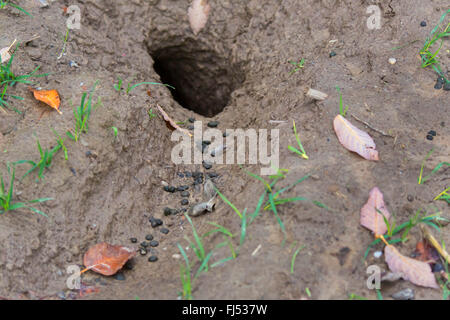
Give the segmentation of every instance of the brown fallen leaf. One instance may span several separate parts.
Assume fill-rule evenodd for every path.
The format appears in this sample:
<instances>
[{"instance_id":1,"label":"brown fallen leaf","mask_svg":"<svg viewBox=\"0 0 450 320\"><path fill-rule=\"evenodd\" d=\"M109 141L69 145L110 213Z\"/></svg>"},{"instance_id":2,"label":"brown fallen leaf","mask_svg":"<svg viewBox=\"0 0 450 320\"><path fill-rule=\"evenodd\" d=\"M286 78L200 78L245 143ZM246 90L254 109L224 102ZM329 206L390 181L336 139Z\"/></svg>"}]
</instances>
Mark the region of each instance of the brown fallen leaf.
<instances>
[{"instance_id":1,"label":"brown fallen leaf","mask_svg":"<svg viewBox=\"0 0 450 320\"><path fill-rule=\"evenodd\" d=\"M391 245L385 246L385 260L388 265L390 270L395 273L400 273L403 279L411 282L414 284L425 287L435 288L439 288L434 275L429 264L424 262L413 259L402 255L396 248Z\"/></svg>"},{"instance_id":2,"label":"brown fallen leaf","mask_svg":"<svg viewBox=\"0 0 450 320\"><path fill-rule=\"evenodd\" d=\"M63 113L59 110L60 104L60 98L58 93L57 90L40 90L30 89L33 93L36 100L43 102L53 108L57 110L58 113L62 114Z\"/></svg>"},{"instance_id":3,"label":"brown fallen leaf","mask_svg":"<svg viewBox=\"0 0 450 320\"><path fill-rule=\"evenodd\" d=\"M85 254L84 257L83 262L87 269L84 270L92 270L98 273L108 276L113 275L123 267L126 262L130 259L135 256L136 250L124 246L116 245L111 245L107 243L99 243L90 248Z\"/></svg>"},{"instance_id":4,"label":"brown fallen leaf","mask_svg":"<svg viewBox=\"0 0 450 320\"><path fill-rule=\"evenodd\" d=\"M192 135L189 131L178 126L174 120L170 118L166 112L158 105L157 106L157 107L159 111L163 116L164 120L170 124L173 128L178 130L182 132L190 137L192 137Z\"/></svg>"},{"instance_id":5,"label":"brown fallen leaf","mask_svg":"<svg viewBox=\"0 0 450 320\"><path fill-rule=\"evenodd\" d=\"M378 161L379 159L378 150L377 152L375 143L371 137L365 132L359 129L353 125L346 119L339 114L335 118L333 123L336 134L340 142L343 146L349 150L357 153L364 158L368 160Z\"/></svg>"},{"instance_id":6,"label":"brown fallen leaf","mask_svg":"<svg viewBox=\"0 0 450 320\"><path fill-rule=\"evenodd\" d=\"M360 214L360 224L375 233L375 235L382 235L386 233L387 227L385 222L383 216L389 221L390 217L391 216L384 203L383 195L380 190L376 186L369 192L369 198L367 202L362 208Z\"/></svg>"},{"instance_id":7,"label":"brown fallen leaf","mask_svg":"<svg viewBox=\"0 0 450 320\"><path fill-rule=\"evenodd\" d=\"M191 28L196 36L205 26L207 22L210 10L210 6L207 0L194 0L188 10L188 16Z\"/></svg>"}]
</instances>

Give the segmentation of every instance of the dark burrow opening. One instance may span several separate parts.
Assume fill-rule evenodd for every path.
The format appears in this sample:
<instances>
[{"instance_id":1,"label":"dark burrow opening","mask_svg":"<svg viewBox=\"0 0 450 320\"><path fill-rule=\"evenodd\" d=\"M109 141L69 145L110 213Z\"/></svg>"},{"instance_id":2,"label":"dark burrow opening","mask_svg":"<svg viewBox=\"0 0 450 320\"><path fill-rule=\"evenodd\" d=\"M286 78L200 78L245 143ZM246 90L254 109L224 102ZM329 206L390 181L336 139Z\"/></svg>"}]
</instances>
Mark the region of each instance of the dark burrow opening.
<instances>
[{"instance_id":1,"label":"dark burrow opening","mask_svg":"<svg viewBox=\"0 0 450 320\"><path fill-rule=\"evenodd\" d=\"M174 86L176 89L170 89L173 97L180 105L201 115L208 117L212 117L218 114L228 105L232 92L240 86L244 80L244 74L237 65L233 65L228 58L222 57L214 51L202 50L196 47L195 43L189 45L166 47L150 53L154 61L154 69L160 76L162 82Z\"/></svg>"}]
</instances>

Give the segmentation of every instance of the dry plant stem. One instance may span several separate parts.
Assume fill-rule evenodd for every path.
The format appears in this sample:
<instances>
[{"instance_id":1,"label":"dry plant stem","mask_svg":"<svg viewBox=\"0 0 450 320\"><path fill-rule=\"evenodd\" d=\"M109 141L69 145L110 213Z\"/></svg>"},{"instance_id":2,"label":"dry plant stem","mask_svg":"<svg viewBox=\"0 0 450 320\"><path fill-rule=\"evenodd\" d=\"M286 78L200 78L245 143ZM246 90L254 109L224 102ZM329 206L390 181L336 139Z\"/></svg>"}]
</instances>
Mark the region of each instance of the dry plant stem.
<instances>
[{"instance_id":1,"label":"dry plant stem","mask_svg":"<svg viewBox=\"0 0 450 320\"><path fill-rule=\"evenodd\" d=\"M372 126L367 122L363 120L352 114L351 116L356 120L362 123L368 127L369 128L376 132L380 133L381 135L393 138L397 138L395 136L388 134L380 130L375 128Z\"/></svg>"},{"instance_id":2,"label":"dry plant stem","mask_svg":"<svg viewBox=\"0 0 450 320\"><path fill-rule=\"evenodd\" d=\"M420 227L424 238L428 240L431 244L447 262L448 263L450 263L450 256L442 247L434 237L426 226L422 225Z\"/></svg>"}]
</instances>

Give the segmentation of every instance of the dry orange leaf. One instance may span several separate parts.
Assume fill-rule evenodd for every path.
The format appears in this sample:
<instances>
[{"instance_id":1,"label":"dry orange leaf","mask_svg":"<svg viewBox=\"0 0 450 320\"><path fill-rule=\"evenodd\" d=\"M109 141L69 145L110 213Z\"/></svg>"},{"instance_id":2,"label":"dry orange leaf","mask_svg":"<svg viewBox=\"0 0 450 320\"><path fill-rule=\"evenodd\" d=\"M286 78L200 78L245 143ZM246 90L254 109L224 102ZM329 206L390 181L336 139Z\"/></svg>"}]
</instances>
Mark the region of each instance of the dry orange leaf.
<instances>
[{"instance_id":1,"label":"dry orange leaf","mask_svg":"<svg viewBox=\"0 0 450 320\"><path fill-rule=\"evenodd\" d=\"M122 268L127 261L132 258L136 254L136 250L123 246L115 245L111 245L107 243L99 243L92 247L85 253L83 261L86 268L107 276L113 275Z\"/></svg>"},{"instance_id":2,"label":"dry orange leaf","mask_svg":"<svg viewBox=\"0 0 450 320\"><path fill-rule=\"evenodd\" d=\"M39 90L31 89L34 95L35 99L45 103L46 104L55 109L59 112L58 113L62 114L63 113L59 110L60 102L60 98L58 93L57 90Z\"/></svg>"},{"instance_id":3,"label":"dry orange leaf","mask_svg":"<svg viewBox=\"0 0 450 320\"><path fill-rule=\"evenodd\" d=\"M360 214L360 224L375 233L375 235L382 235L386 233L387 227L385 222L383 216L389 221L391 215L385 206L384 202L383 195L380 190L376 186L369 192L369 198L367 202L362 208ZM380 211L378 213L377 209Z\"/></svg>"},{"instance_id":4,"label":"dry orange leaf","mask_svg":"<svg viewBox=\"0 0 450 320\"><path fill-rule=\"evenodd\" d=\"M365 132L359 129L353 125L346 119L340 115L337 115L334 120L334 129L339 140L342 145L349 150L357 153L364 158L368 160L379 161L378 151L376 150L376 146L372 138Z\"/></svg>"},{"instance_id":5,"label":"dry orange leaf","mask_svg":"<svg viewBox=\"0 0 450 320\"><path fill-rule=\"evenodd\" d=\"M207 0L194 0L188 10L188 16L191 28L196 36L203 28L204 28L207 22L210 10L210 6Z\"/></svg>"},{"instance_id":6,"label":"dry orange leaf","mask_svg":"<svg viewBox=\"0 0 450 320\"><path fill-rule=\"evenodd\" d=\"M192 135L189 131L178 126L174 120L170 118L166 112L158 105L157 106L157 107L159 111L163 116L164 120L170 124L173 128L178 130L182 132L190 137L192 137Z\"/></svg>"},{"instance_id":7,"label":"dry orange leaf","mask_svg":"<svg viewBox=\"0 0 450 320\"><path fill-rule=\"evenodd\" d=\"M414 284L425 287L435 288L439 288L434 275L429 264L424 262L413 259L402 255L396 248L391 245L385 246L385 260L389 267L392 272L401 274L403 279L411 282Z\"/></svg>"}]
</instances>

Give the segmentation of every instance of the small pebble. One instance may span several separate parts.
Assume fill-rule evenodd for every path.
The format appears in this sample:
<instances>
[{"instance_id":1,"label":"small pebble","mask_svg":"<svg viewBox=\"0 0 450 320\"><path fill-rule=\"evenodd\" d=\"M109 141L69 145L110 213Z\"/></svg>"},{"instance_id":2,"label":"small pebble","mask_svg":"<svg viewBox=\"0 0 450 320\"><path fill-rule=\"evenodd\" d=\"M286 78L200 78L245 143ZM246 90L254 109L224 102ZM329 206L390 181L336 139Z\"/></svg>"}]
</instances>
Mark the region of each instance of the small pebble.
<instances>
[{"instance_id":1,"label":"small pebble","mask_svg":"<svg viewBox=\"0 0 450 320\"><path fill-rule=\"evenodd\" d=\"M375 252L374 252L373 256L378 259L379 258L381 257L383 253L381 252L383 251L377 251Z\"/></svg>"},{"instance_id":2,"label":"small pebble","mask_svg":"<svg viewBox=\"0 0 450 320\"><path fill-rule=\"evenodd\" d=\"M158 259L158 257L153 255L154 256L150 256L148 260L150 262L156 262Z\"/></svg>"},{"instance_id":3,"label":"small pebble","mask_svg":"<svg viewBox=\"0 0 450 320\"><path fill-rule=\"evenodd\" d=\"M183 191L182 193L181 191L181 196L184 197L189 197L190 195L191 194L187 191Z\"/></svg>"},{"instance_id":4,"label":"small pebble","mask_svg":"<svg viewBox=\"0 0 450 320\"><path fill-rule=\"evenodd\" d=\"M196 128L192 125L190 125L186 128L188 128L188 130L193 130Z\"/></svg>"},{"instance_id":5,"label":"small pebble","mask_svg":"<svg viewBox=\"0 0 450 320\"><path fill-rule=\"evenodd\" d=\"M184 206L189 204L189 201L187 199L183 199L182 201L181 199L181 205L183 205Z\"/></svg>"},{"instance_id":6,"label":"small pebble","mask_svg":"<svg viewBox=\"0 0 450 320\"><path fill-rule=\"evenodd\" d=\"M160 232L164 234L168 234L169 233L169 229L165 228L161 228Z\"/></svg>"},{"instance_id":7,"label":"small pebble","mask_svg":"<svg viewBox=\"0 0 450 320\"><path fill-rule=\"evenodd\" d=\"M130 241L133 243L137 243L137 238L130 238Z\"/></svg>"},{"instance_id":8,"label":"small pebble","mask_svg":"<svg viewBox=\"0 0 450 320\"><path fill-rule=\"evenodd\" d=\"M164 222L160 219L156 219L152 217L152 218L149 219L149 223L150 222L152 227L155 228L162 225L163 223Z\"/></svg>"},{"instance_id":9,"label":"small pebble","mask_svg":"<svg viewBox=\"0 0 450 320\"><path fill-rule=\"evenodd\" d=\"M217 128L219 124L219 122L217 121L212 121L208 123L207 126L211 128Z\"/></svg>"},{"instance_id":10,"label":"small pebble","mask_svg":"<svg viewBox=\"0 0 450 320\"><path fill-rule=\"evenodd\" d=\"M192 177L192 172L185 172L185 176L188 178Z\"/></svg>"},{"instance_id":11,"label":"small pebble","mask_svg":"<svg viewBox=\"0 0 450 320\"><path fill-rule=\"evenodd\" d=\"M411 202L415 199L414 198L412 195L408 195L407 198L408 201Z\"/></svg>"},{"instance_id":12,"label":"small pebble","mask_svg":"<svg viewBox=\"0 0 450 320\"><path fill-rule=\"evenodd\" d=\"M432 130L431 129L428 133L429 135L436 136L437 135L436 131Z\"/></svg>"},{"instance_id":13,"label":"small pebble","mask_svg":"<svg viewBox=\"0 0 450 320\"><path fill-rule=\"evenodd\" d=\"M167 207L165 207L163 211L164 215L167 216L171 215L172 211L172 209Z\"/></svg>"},{"instance_id":14,"label":"small pebble","mask_svg":"<svg viewBox=\"0 0 450 320\"><path fill-rule=\"evenodd\" d=\"M444 271L445 269L442 264L438 263L437 263L433 265L432 270L433 273L438 272Z\"/></svg>"},{"instance_id":15,"label":"small pebble","mask_svg":"<svg viewBox=\"0 0 450 320\"><path fill-rule=\"evenodd\" d=\"M145 239L149 241L153 240L153 236L151 234L147 234L149 235L146 235Z\"/></svg>"},{"instance_id":16,"label":"small pebble","mask_svg":"<svg viewBox=\"0 0 450 320\"><path fill-rule=\"evenodd\" d=\"M183 178L186 176L182 173L180 172L176 174L179 176L177 177Z\"/></svg>"},{"instance_id":17,"label":"small pebble","mask_svg":"<svg viewBox=\"0 0 450 320\"><path fill-rule=\"evenodd\" d=\"M331 51L329 55L331 57L329 58L336 56L337 55L336 52L332 51Z\"/></svg>"},{"instance_id":18,"label":"small pebble","mask_svg":"<svg viewBox=\"0 0 450 320\"><path fill-rule=\"evenodd\" d=\"M202 140L202 144L206 145L210 145L211 143L212 142L208 140L204 140L203 142Z\"/></svg>"},{"instance_id":19,"label":"small pebble","mask_svg":"<svg viewBox=\"0 0 450 320\"><path fill-rule=\"evenodd\" d=\"M195 118L191 118L193 117L189 118L188 120L190 123L194 123L195 122Z\"/></svg>"},{"instance_id":20,"label":"small pebble","mask_svg":"<svg viewBox=\"0 0 450 320\"><path fill-rule=\"evenodd\" d=\"M126 270L133 270L134 266L134 260L132 259L133 260L128 260L125 264L123 268ZM101 280L100 278L99 280Z\"/></svg>"},{"instance_id":21,"label":"small pebble","mask_svg":"<svg viewBox=\"0 0 450 320\"><path fill-rule=\"evenodd\" d=\"M140 244L140 245L145 248L148 247L148 242L144 241Z\"/></svg>"},{"instance_id":22,"label":"small pebble","mask_svg":"<svg viewBox=\"0 0 450 320\"><path fill-rule=\"evenodd\" d=\"M432 141L434 137L432 135L428 135L427 134L426 139Z\"/></svg>"},{"instance_id":23,"label":"small pebble","mask_svg":"<svg viewBox=\"0 0 450 320\"><path fill-rule=\"evenodd\" d=\"M203 161L202 164L205 169L208 170L212 168L212 164L206 161Z\"/></svg>"},{"instance_id":24,"label":"small pebble","mask_svg":"<svg viewBox=\"0 0 450 320\"><path fill-rule=\"evenodd\" d=\"M147 254L147 250L145 248L141 248L139 249L140 255L145 256Z\"/></svg>"},{"instance_id":25,"label":"small pebble","mask_svg":"<svg viewBox=\"0 0 450 320\"><path fill-rule=\"evenodd\" d=\"M427 25L426 21L422 21L420 24L421 27L426 27Z\"/></svg>"},{"instance_id":26,"label":"small pebble","mask_svg":"<svg viewBox=\"0 0 450 320\"><path fill-rule=\"evenodd\" d=\"M391 65L393 65L398 61L396 59L391 57L392 58L388 58L390 59L388 60Z\"/></svg>"},{"instance_id":27,"label":"small pebble","mask_svg":"<svg viewBox=\"0 0 450 320\"><path fill-rule=\"evenodd\" d=\"M215 178L217 178L219 175L216 173L208 173L208 177L212 179Z\"/></svg>"},{"instance_id":28,"label":"small pebble","mask_svg":"<svg viewBox=\"0 0 450 320\"><path fill-rule=\"evenodd\" d=\"M150 242L150 246L153 247L157 247L159 244L159 242L155 240L154 240Z\"/></svg>"},{"instance_id":29,"label":"small pebble","mask_svg":"<svg viewBox=\"0 0 450 320\"><path fill-rule=\"evenodd\" d=\"M184 186L180 186L177 188L177 192L178 191L182 192L188 190L189 188L189 186L185 185Z\"/></svg>"},{"instance_id":30,"label":"small pebble","mask_svg":"<svg viewBox=\"0 0 450 320\"><path fill-rule=\"evenodd\" d=\"M125 280L125 275L124 277L123 273L118 273L115 275L115 279L121 281Z\"/></svg>"},{"instance_id":31,"label":"small pebble","mask_svg":"<svg viewBox=\"0 0 450 320\"><path fill-rule=\"evenodd\" d=\"M443 89L446 91L450 91L450 82L446 82L444 85Z\"/></svg>"},{"instance_id":32,"label":"small pebble","mask_svg":"<svg viewBox=\"0 0 450 320\"><path fill-rule=\"evenodd\" d=\"M414 298L414 292L411 288L407 288L407 289L402 290L392 295L392 298L396 300L413 300Z\"/></svg>"},{"instance_id":33,"label":"small pebble","mask_svg":"<svg viewBox=\"0 0 450 320\"><path fill-rule=\"evenodd\" d=\"M176 188L172 186L170 186L168 190L168 192L173 193L176 191Z\"/></svg>"},{"instance_id":34,"label":"small pebble","mask_svg":"<svg viewBox=\"0 0 450 320\"><path fill-rule=\"evenodd\" d=\"M229 134L226 132L224 132L223 135L224 138L228 136Z\"/></svg>"}]
</instances>

